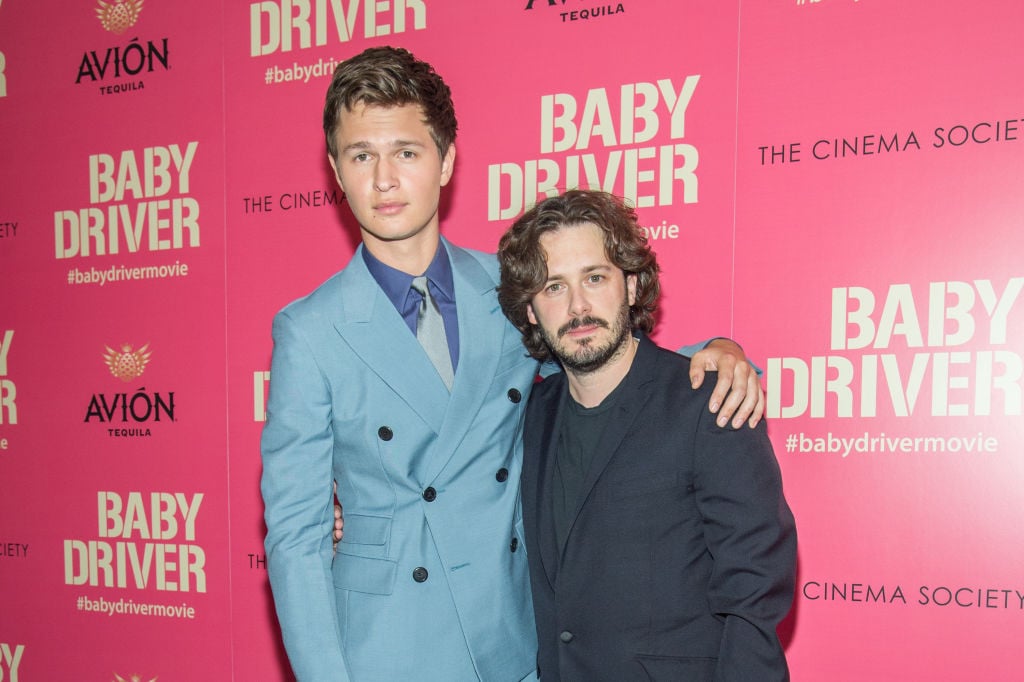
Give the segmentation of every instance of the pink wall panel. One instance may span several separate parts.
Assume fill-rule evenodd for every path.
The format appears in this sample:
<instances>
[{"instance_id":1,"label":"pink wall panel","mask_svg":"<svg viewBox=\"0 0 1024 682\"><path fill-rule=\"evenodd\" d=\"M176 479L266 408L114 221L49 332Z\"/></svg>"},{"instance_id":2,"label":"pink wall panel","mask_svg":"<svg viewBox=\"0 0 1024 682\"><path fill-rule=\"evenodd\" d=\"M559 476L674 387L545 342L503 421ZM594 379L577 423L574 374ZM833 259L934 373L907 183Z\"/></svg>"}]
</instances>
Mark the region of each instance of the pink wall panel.
<instances>
[{"instance_id":1,"label":"pink wall panel","mask_svg":"<svg viewBox=\"0 0 1024 682\"><path fill-rule=\"evenodd\" d=\"M1021 553L1013 510L1021 507L1021 283L1019 217L1024 207L1009 183L1021 156L1021 120L1006 84L1021 78L1021 61L1013 59L1015 29L1024 17L1016 4L918 3L744 3L739 96L735 334L766 357L770 428L801 531L799 586L789 653L795 679L1009 679L1016 673L1004 651L1021 636Z\"/></svg>"}]
</instances>

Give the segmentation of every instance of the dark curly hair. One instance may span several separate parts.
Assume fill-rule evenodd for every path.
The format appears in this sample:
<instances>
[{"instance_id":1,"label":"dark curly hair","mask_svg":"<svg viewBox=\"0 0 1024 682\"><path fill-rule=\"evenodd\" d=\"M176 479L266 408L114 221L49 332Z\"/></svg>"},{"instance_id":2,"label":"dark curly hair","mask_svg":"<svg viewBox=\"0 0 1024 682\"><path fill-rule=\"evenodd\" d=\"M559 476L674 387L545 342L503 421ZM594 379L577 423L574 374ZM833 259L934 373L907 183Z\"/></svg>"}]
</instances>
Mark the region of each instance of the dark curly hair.
<instances>
[{"instance_id":1,"label":"dark curly hair","mask_svg":"<svg viewBox=\"0 0 1024 682\"><path fill-rule=\"evenodd\" d=\"M332 158L337 158L336 132L342 107L350 111L359 103L369 106L392 107L412 104L419 105L441 158L445 155L456 138L457 122L449 88L431 65L420 60L403 48L385 46L370 48L340 63L336 68L326 95L323 119L327 150Z\"/></svg>"},{"instance_id":2,"label":"dark curly hair","mask_svg":"<svg viewBox=\"0 0 1024 682\"><path fill-rule=\"evenodd\" d=\"M522 334L523 343L531 356L539 360L547 360L551 355L538 326L529 322L527 308L533 298L545 285L548 275L546 259L540 243L541 235L565 227L591 222L603 232L605 252L609 260L627 275L636 275L636 299L630 310L630 327L651 332L660 289L657 261L638 223L635 210L619 198L607 193L593 190L570 190L561 195L545 199L518 219L501 238L497 254L500 266L499 302L505 315Z\"/></svg>"}]
</instances>

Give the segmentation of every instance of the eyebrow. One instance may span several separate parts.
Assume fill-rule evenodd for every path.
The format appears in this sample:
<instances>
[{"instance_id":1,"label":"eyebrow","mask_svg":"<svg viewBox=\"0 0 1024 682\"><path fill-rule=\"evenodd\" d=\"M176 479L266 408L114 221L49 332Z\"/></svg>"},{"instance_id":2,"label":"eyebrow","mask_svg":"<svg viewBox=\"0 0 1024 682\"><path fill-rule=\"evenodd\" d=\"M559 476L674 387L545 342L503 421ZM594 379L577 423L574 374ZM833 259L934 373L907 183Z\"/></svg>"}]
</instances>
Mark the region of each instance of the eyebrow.
<instances>
[{"instance_id":1,"label":"eyebrow","mask_svg":"<svg viewBox=\"0 0 1024 682\"><path fill-rule=\"evenodd\" d=\"M585 275L600 271L606 272L611 270L612 266L608 264L594 264L596 265L585 266L580 272ZM566 279L567 275L559 274L552 275L549 271L546 281L547 282Z\"/></svg>"},{"instance_id":2,"label":"eyebrow","mask_svg":"<svg viewBox=\"0 0 1024 682\"><path fill-rule=\"evenodd\" d=\"M389 142L384 145L386 148L393 149L408 147L424 148L426 146L424 143L414 140L397 139ZM363 150L372 149L376 146L368 141L357 141L347 145L341 150L343 153L355 150Z\"/></svg>"}]
</instances>

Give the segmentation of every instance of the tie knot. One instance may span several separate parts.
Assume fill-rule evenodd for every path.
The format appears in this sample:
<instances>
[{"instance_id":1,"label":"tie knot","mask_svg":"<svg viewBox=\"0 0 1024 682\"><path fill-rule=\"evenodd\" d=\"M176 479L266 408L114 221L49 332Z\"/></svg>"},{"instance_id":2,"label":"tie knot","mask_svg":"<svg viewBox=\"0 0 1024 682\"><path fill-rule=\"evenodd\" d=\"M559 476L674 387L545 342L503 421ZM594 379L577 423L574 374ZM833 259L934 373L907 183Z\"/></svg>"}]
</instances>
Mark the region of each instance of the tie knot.
<instances>
[{"instance_id":1,"label":"tie knot","mask_svg":"<svg viewBox=\"0 0 1024 682\"><path fill-rule=\"evenodd\" d=\"M425 298L428 296L428 287L427 289L428 280L426 276L413 277L411 288Z\"/></svg>"}]
</instances>

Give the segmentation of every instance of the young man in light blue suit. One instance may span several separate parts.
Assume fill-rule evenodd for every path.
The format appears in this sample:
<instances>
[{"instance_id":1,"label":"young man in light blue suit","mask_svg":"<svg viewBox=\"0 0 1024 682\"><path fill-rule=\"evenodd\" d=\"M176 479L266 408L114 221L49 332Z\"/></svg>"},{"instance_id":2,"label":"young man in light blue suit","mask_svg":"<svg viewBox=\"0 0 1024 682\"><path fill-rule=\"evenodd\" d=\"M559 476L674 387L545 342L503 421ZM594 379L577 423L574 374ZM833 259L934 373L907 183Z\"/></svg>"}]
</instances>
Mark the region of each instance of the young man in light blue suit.
<instances>
[{"instance_id":1,"label":"young man in light blue suit","mask_svg":"<svg viewBox=\"0 0 1024 682\"><path fill-rule=\"evenodd\" d=\"M290 304L276 316L268 413L261 444L269 577L286 648L296 678L303 681L477 680L511 682L535 678L537 652L519 500L522 416L538 367L523 351L518 331L507 322L497 302L498 268L493 256L459 248L439 236L439 193L453 176L456 122L448 88L430 66L398 48L372 48L338 66L327 95L323 121L331 165L361 229L362 243L346 267L310 294ZM696 381L706 369L718 369L721 377L711 403L724 419L758 421L764 404L758 381L736 344L726 342L696 358ZM420 274L428 278L429 301L441 314L454 377L450 389L416 337L423 295L410 287ZM332 552L333 485L345 508L344 538Z\"/></svg>"}]
</instances>

